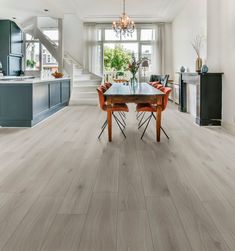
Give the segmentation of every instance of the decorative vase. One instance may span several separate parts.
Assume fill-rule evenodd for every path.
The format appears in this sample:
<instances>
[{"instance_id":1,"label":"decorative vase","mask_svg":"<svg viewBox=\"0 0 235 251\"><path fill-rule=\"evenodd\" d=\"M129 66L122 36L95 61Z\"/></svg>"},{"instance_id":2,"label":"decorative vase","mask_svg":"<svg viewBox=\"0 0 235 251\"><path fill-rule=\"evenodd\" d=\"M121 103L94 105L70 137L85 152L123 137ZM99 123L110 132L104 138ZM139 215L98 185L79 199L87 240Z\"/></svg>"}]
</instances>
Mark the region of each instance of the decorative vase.
<instances>
[{"instance_id":1,"label":"decorative vase","mask_svg":"<svg viewBox=\"0 0 235 251\"><path fill-rule=\"evenodd\" d=\"M133 74L132 78L130 80L131 88L134 90L136 86L138 81L135 74Z\"/></svg>"},{"instance_id":2,"label":"decorative vase","mask_svg":"<svg viewBox=\"0 0 235 251\"><path fill-rule=\"evenodd\" d=\"M207 65L203 65L201 71L201 72L205 74L208 73L209 69Z\"/></svg>"},{"instance_id":3,"label":"decorative vase","mask_svg":"<svg viewBox=\"0 0 235 251\"><path fill-rule=\"evenodd\" d=\"M184 66L181 66L180 71L182 73L184 73L186 69L185 68Z\"/></svg>"},{"instance_id":4,"label":"decorative vase","mask_svg":"<svg viewBox=\"0 0 235 251\"><path fill-rule=\"evenodd\" d=\"M196 61L196 72L200 73L201 72L202 64L202 60L199 56Z\"/></svg>"}]
</instances>

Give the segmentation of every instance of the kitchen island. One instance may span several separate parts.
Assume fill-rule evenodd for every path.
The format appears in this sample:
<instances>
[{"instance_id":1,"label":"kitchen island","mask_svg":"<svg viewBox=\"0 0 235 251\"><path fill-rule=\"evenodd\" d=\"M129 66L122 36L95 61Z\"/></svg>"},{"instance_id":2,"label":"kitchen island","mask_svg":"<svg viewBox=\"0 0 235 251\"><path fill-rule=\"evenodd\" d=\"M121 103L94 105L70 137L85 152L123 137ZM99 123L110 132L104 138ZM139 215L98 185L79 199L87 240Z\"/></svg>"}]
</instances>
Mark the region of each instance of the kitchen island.
<instances>
[{"instance_id":1,"label":"kitchen island","mask_svg":"<svg viewBox=\"0 0 235 251\"><path fill-rule=\"evenodd\" d=\"M5 127L31 127L50 116L61 109L68 105L70 97L71 87L69 78L64 78L56 79L52 78L48 79L32 78L11 78L13 79L6 78L2 78L0 81L0 126Z\"/></svg>"}]
</instances>

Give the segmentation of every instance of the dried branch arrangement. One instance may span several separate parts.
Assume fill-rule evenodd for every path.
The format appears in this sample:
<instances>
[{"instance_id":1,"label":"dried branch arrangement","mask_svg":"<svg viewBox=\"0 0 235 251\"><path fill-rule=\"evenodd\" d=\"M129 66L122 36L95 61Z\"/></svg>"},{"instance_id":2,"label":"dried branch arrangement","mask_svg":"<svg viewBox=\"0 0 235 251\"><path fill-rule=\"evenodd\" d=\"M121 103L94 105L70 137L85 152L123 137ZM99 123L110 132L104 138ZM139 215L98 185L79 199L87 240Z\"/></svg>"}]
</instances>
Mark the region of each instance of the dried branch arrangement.
<instances>
[{"instance_id":1,"label":"dried branch arrangement","mask_svg":"<svg viewBox=\"0 0 235 251\"><path fill-rule=\"evenodd\" d=\"M192 44L193 48L195 51L198 57L200 58L200 55L201 49L205 40L205 37L202 35L197 35L194 40L191 44Z\"/></svg>"}]
</instances>

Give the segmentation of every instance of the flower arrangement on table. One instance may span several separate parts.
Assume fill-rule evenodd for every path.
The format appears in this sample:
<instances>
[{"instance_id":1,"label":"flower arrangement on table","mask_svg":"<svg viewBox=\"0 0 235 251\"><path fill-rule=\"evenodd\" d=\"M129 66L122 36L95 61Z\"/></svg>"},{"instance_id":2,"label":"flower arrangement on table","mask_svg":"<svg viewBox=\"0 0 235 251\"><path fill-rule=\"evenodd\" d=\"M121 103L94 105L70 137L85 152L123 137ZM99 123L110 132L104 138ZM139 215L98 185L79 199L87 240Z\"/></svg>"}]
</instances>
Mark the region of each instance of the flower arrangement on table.
<instances>
[{"instance_id":1,"label":"flower arrangement on table","mask_svg":"<svg viewBox=\"0 0 235 251\"><path fill-rule=\"evenodd\" d=\"M137 61L134 55L132 57L132 61L133 62L129 63L127 70L129 70L130 71L132 75L131 82L137 82L137 80L136 75L138 71L140 66L144 61L148 61L150 59L144 58L142 58Z\"/></svg>"}]
</instances>

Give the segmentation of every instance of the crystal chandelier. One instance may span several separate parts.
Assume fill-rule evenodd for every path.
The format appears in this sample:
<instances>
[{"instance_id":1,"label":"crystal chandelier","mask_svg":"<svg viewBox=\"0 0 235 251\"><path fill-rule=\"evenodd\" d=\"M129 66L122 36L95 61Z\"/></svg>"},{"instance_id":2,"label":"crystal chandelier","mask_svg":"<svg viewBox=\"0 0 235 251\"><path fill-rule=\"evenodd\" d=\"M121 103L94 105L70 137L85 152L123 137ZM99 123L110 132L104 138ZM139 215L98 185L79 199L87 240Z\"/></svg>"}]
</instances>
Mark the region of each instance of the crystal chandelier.
<instances>
[{"instance_id":1,"label":"crystal chandelier","mask_svg":"<svg viewBox=\"0 0 235 251\"><path fill-rule=\"evenodd\" d=\"M117 36L121 35L126 36L132 36L132 32L133 33L135 28L135 24L125 12L125 0L123 0L123 13L119 20L117 21L113 21L112 27L115 32L116 32Z\"/></svg>"}]
</instances>

